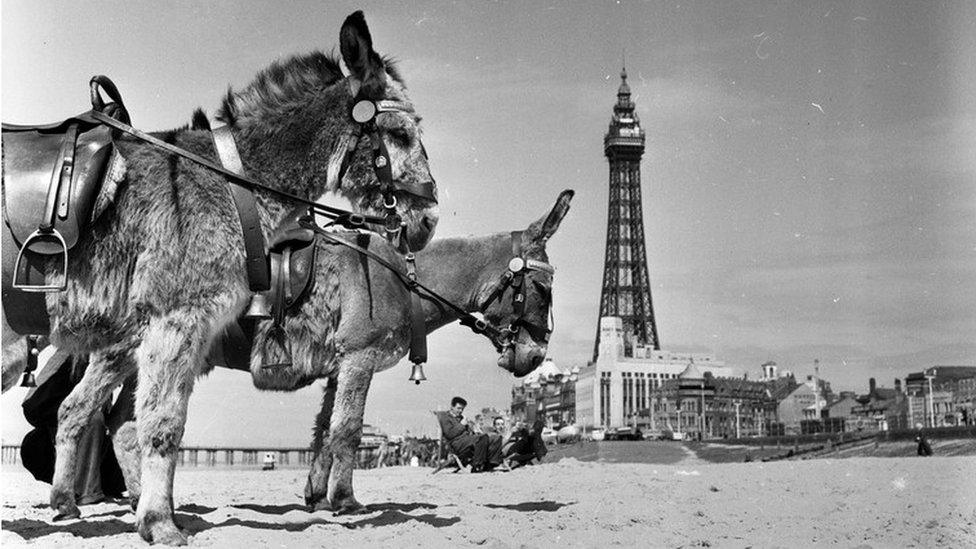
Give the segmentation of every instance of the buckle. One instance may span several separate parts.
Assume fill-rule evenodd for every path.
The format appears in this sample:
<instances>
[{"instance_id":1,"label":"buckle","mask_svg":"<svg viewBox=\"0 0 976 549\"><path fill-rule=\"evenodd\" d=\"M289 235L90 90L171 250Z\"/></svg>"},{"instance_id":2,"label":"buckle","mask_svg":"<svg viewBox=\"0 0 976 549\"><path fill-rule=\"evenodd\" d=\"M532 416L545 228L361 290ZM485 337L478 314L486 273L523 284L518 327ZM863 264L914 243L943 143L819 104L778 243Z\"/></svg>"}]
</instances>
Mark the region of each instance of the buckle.
<instances>
[{"instance_id":1,"label":"buckle","mask_svg":"<svg viewBox=\"0 0 976 549\"><path fill-rule=\"evenodd\" d=\"M386 216L384 226L386 232L391 234L395 234L399 232L404 225L399 215L394 213Z\"/></svg>"},{"instance_id":2,"label":"buckle","mask_svg":"<svg viewBox=\"0 0 976 549\"><path fill-rule=\"evenodd\" d=\"M348 223L353 226L361 226L365 225L365 219L362 214L354 213L350 213L348 217Z\"/></svg>"},{"instance_id":3,"label":"buckle","mask_svg":"<svg viewBox=\"0 0 976 549\"><path fill-rule=\"evenodd\" d=\"M520 257L515 257L510 260L508 266L509 272L516 273L522 271L526 266L526 262Z\"/></svg>"},{"instance_id":4,"label":"buckle","mask_svg":"<svg viewBox=\"0 0 976 549\"><path fill-rule=\"evenodd\" d=\"M383 204L384 208L392 210L395 209L398 203L396 196L392 194L387 195L389 196L384 196L384 202ZM383 157L378 157L381 158Z\"/></svg>"}]
</instances>

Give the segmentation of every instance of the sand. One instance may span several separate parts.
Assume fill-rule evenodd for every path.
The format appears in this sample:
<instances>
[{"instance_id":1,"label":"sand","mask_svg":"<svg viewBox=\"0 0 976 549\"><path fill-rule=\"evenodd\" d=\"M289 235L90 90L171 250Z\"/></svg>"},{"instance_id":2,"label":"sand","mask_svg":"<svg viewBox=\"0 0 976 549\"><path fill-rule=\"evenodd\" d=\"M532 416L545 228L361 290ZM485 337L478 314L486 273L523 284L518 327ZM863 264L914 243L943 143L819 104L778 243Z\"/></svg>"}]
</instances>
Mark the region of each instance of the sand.
<instances>
[{"instance_id":1,"label":"sand","mask_svg":"<svg viewBox=\"0 0 976 549\"><path fill-rule=\"evenodd\" d=\"M690 547L976 547L976 457L879 458L711 464L690 456L668 465L585 462L568 459L504 473L475 474L442 472L432 476L429 469L402 467L356 472L356 495L370 510L363 515L335 517L326 512L308 513L300 502L306 471L294 469L272 471L180 468L177 473L175 496L178 523L192 534L190 546L239 547ZM21 468L3 470L2 547L146 547L134 531L133 515L125 506L109 503L82 507L83 519L54 523L46 504L48 486L35 481Z\"/></svg>"}]
</instances>

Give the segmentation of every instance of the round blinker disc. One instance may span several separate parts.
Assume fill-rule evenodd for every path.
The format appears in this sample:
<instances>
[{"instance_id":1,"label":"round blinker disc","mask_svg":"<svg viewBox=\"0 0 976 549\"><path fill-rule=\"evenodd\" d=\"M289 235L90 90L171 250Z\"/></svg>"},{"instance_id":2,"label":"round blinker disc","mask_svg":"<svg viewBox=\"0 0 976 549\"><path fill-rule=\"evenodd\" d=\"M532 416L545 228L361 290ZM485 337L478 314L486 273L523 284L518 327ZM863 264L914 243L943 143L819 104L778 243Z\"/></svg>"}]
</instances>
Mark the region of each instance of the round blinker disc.
<instances>
[{"instance_id":1,"label":"round blinker disc","mask_svg":"<svg viewBox=\"0 0 976 549\"><path fill-rule=\"evenodd\" d=\"M366 123L374 119L377 113L377 106L373 101L367 100L361 100L356 102L352 109L352 117L355 122L360 123Z\"/></svg>"},{"instance_id":2,"label":"round blinker disc","mask_svg":"<svg viewBox=\"0 0 976 549\"><path fill-rule=\"evenodd\" d=\"M511 272L516 273L524 269L525 265L525 261L519 257L515 257L510 260L508 267Z\"/></svg>"}]
</instances>

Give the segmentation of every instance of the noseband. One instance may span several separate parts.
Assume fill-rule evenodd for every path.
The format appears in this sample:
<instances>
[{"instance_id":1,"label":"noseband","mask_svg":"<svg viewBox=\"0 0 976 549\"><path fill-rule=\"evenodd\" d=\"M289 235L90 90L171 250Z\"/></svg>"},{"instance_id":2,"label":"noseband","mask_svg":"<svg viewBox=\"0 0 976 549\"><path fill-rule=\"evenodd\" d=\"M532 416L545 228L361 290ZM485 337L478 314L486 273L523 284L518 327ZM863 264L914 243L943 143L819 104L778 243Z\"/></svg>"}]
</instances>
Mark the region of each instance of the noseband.
<instances>
[{"instance_id":1,"label":"noseband","mask_svg":"<svg viewBox=\"0 0 976 549\"><path fill-rule=\"evenodd\" d=\"M507 328L498 328L472 316L462 317L461 324L468 326L477 333L484 333L492 342L499 353L514 346L520 331L525 330L534 341L543 341L548 343L552 330L552 326L541 326L526 319L525 313L526 297L526 276L529 271L542 271L554 275L554 267L542 261L524 258L521 248L522 231L511 232L513 258L509 261L508 269L504 272L484 303L479 308L483 314L493 302L500 299L509 286L513 289L512 305L515 318ZM472 324L470 319L475 319Z\"/></svg>"}]
</instances>

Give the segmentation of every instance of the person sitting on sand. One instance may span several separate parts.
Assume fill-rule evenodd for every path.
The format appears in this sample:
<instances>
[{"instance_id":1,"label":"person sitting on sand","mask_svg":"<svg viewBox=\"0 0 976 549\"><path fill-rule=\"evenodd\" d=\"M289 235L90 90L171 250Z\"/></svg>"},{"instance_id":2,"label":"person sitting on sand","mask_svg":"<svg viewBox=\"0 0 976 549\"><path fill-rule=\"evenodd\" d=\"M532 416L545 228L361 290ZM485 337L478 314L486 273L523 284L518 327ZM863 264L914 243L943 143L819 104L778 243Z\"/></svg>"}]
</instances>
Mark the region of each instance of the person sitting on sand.
<instances>
[{"instance_id":1,"label":"person sitting on sand","mask_svg":"<svg viewBox=\"0 0 976 549\"><path fill-rule=\"evenodd\" d=\"M490 471L502 463L500 438L497 445L489 445L489 435L481 433L476 433L463 414L468 401L456 395L451 401L451 407L448 413L438 415L441 430L445 440L452 451L465 463L470 463L472 472L485 472Z\"/></svg>"},{"instance_id":2,"label":"person sitting on sand","mask_svg":"<svg viewBox=\"0 0 976 549\"><path fill-rule=\"evenodd\" d=\"M503 454L513 468L530 463L534 460L541 461L548 451L541 435L545 425L544 419L537 419L530 430L524 422L519 422L504 446Z\"/></svg>"},{"instance_id":3,"label":"person sitting on sand","mask_svg":"<svg viewBox=\"0 0 976 549\"><path fill-rule=\"evenodd\" d=\"M493 420L492 425L486 429L489 438L488 455L496 455L505 456L505 447L509 440L509 433L505 425L505 419L500 416L496 416Z\"/></svg>"}]
</instances>

